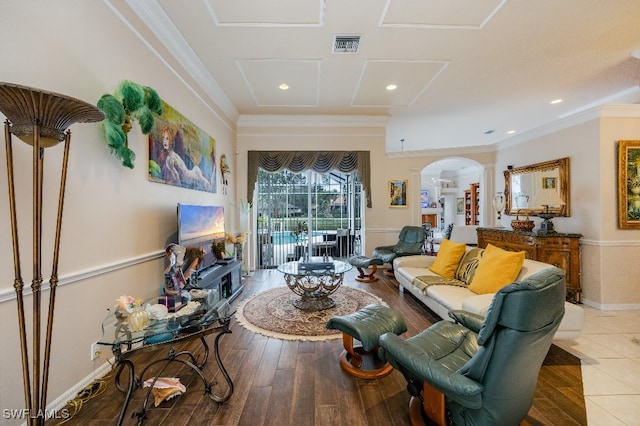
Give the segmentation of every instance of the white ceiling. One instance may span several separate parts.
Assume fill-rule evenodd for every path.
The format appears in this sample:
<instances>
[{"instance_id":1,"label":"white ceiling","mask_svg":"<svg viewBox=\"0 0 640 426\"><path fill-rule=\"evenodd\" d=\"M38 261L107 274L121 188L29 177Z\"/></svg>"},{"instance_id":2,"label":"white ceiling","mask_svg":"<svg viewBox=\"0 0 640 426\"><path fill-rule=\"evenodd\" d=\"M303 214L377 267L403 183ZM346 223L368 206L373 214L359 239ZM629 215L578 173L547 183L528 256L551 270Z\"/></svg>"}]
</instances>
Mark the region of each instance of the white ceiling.
<instances>
[{"instance_id":1,"label":"white ceiling","mask_svg":"<svg viewBox=\"0 0 640 426\"><path fill-rule=\"evenodd\" d=\"M241 115L366 115L390 117L387 128L387 152L410 151L495 144L512 136L506 132L514 129L517 135L604 103L639 103L640 60L630 55L640 48L640 0L233 0L104 0L145 42L170 67L228 122L236 123ZM332 53L333 37L338 34L361 34L360 50L354 54ZM384 89L390 82L399 86L393 93ZM289 85L287 92L277 88L282 82ZM549 104L558 97L564 100L561 104Z\"/></svg>"}]
</instances>

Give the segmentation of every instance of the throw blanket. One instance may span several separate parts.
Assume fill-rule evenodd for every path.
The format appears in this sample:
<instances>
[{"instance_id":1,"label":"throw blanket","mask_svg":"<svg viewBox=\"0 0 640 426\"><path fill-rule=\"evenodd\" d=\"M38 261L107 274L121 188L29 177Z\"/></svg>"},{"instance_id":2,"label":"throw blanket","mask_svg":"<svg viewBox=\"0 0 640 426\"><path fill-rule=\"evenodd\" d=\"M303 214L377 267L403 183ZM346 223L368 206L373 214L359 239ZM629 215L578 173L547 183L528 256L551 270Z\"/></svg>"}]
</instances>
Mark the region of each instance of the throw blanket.
<instances>
[{"instance_id":1,"label":"throw blanket","mask_svg":"<svg viewBox=\"0 0 640 426\"><path fill-rule=\"evenodd\" d=\"M468 285L466 282L451 278L445 278L440 276L428 275L424 275L413 278L412 284L422 293L426 295L427 287L435 285L449 285L461 287L467 287Z\"/></svg>"},{"instance_id":2,"label":"throw blanket","mask_svg":"<svg viewBox=\"0 0 640 426\"><path fill-rule=\"evenodd\" d=\"M455 273L454 278L447 278L437 275L426 275L415 277L412 282L412 283L421 293L426 295L427 287L435 285L448 285L462 287L466 287L471 283L480 259L484 253L484 249L478 248L473 248L466 253L460 263Z\"/></svg>"}]
</instances>

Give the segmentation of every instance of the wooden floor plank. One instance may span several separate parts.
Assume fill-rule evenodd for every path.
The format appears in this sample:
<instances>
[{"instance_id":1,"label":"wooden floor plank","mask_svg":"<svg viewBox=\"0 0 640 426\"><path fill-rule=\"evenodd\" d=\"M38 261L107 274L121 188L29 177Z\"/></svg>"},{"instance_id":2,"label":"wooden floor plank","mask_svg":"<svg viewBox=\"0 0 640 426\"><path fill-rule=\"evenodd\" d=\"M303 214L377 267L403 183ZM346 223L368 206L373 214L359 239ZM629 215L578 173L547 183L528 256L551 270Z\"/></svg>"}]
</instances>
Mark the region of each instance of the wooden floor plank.
<instances>
[{"instance_id":1,"label":"wooden floor plank","mask_svg":"<svg viewBox=\"0 0 640 426\"><path fill-rule=\"evenodd\" d=\"M293 401L293 385L295 374L295 369L289 369L285 370L277 370L274 379L274 383L267 408L265 425L272 426L279 426L292 424L290 417Z\"/></svg>"},{"instance_id":2,"label":"wooden floor plank","mask_svg":"<svg viewBox=\"0 0 640 426\"><path fill-rule=\"evenodd\" d=\"M315 397L314 393L315 387L315 373L317 354L315 352L299 352L297 359L291 398L292 402L291 416L289 418L288 424L301 424L299 425L313 424L315 416Z\"/></svg>"},{"instance_id":3,"label":"wooden floor plank","mask_svg":"<svg viewBox=\"0 0 640 426\"><path fill-rule=\"evenodd\" d=\"M283 344L282 340L274 339L267 339L266 346L262 357L254 378L252 386L260 387L265 386L271 386L273 382L273 378L275 374Z\"/></svg>"},{"instance_id":4,"label":"wooden floor plank","mask_svg":"<svg viewBox=\"0 0 640 426\"><path fill-rule=\"evenodd\" d=\"M246 399L251 402L245 405L238 424L249 426L260 426L265 424L268 411L268 406L271 395L272 389L271 385L266 387L252 387Z\"/></svg>"},{"instance_id":5,"label":"wooden floor plank","mask_svg":"<svg viewBox=\"0 0 640 426\"><path fill-rule=\"evenodd\" d=\"M316 349L316 356L315 367L311 373L314 374L314 380L315 386L314 391L315 399L314 403L316 407L325 407L326 411L331 411L331 407L338 407L338 403L340 396L335 390L336 376L338 372L336 366L339 362L339 355L335 353L341 350L335 351L335 345L325 344L317 344Z\"/></svg>"},{"instance_id":6,"label":"wooden floor plank","mask_svg":"<svg viewBox=\"0 0 640 426\"><path fill-rule=\"evenodd\" d=\"M296 361L298 350L298 341L292 341L288 340L283 342L283 343L276 368L279 369L295 369Z\"/></svg>"},{"instance_id":7,"label":"wooden floor plank","mask_svg":"<svg viewBox=\"0 0 640 426\"><path fill-rule=\"evenodd\" d=\"M383 395L380 389L379 380L367 380L359 379L359 389L368 425L378 424L393 424L393 416L389 412L385 403Z\"/></svg>"}]
</instances>

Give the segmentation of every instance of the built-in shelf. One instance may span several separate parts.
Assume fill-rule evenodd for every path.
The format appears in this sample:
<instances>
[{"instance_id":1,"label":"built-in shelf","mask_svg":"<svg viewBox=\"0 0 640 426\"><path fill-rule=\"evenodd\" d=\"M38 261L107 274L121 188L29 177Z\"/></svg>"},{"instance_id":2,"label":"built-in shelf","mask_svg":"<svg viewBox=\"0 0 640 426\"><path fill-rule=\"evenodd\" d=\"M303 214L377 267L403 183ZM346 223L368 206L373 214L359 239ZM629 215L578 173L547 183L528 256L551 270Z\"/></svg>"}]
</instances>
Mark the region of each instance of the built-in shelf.
<instances>
[{"instance_id":1,"label":"built-in shelf","mask_svg":"<svg viewBox=\"0 0 640 426\"><path fill-rule=\"evenodd\" d=\"M465 215L465 225L479 225L479 183L470 183L470 189L464 191Z\"/></svg>"}]
</instances>

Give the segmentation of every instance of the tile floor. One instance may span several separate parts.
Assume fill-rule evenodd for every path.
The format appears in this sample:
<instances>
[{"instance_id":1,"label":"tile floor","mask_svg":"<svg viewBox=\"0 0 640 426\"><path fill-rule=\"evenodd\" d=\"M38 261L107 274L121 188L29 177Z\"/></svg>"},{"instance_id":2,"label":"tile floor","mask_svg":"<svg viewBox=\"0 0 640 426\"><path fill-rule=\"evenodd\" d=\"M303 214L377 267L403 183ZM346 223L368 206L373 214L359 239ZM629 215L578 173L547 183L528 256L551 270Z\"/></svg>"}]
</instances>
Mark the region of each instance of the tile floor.
<instances>
[{"instance_id":1,"label":"tile floor","mask_svg":"<svg viewBox=\"0 0 640 426\"><path fill-rule=\"evenodd\" d=\"M589 426L598 425L614 426L623 425L640 425L640 311L602 311L583 305L585 312L585 325L581 337L573 341L555 341L554 343L581 359L584 391L588 422Z\"/></svg>"}]
</instances>

